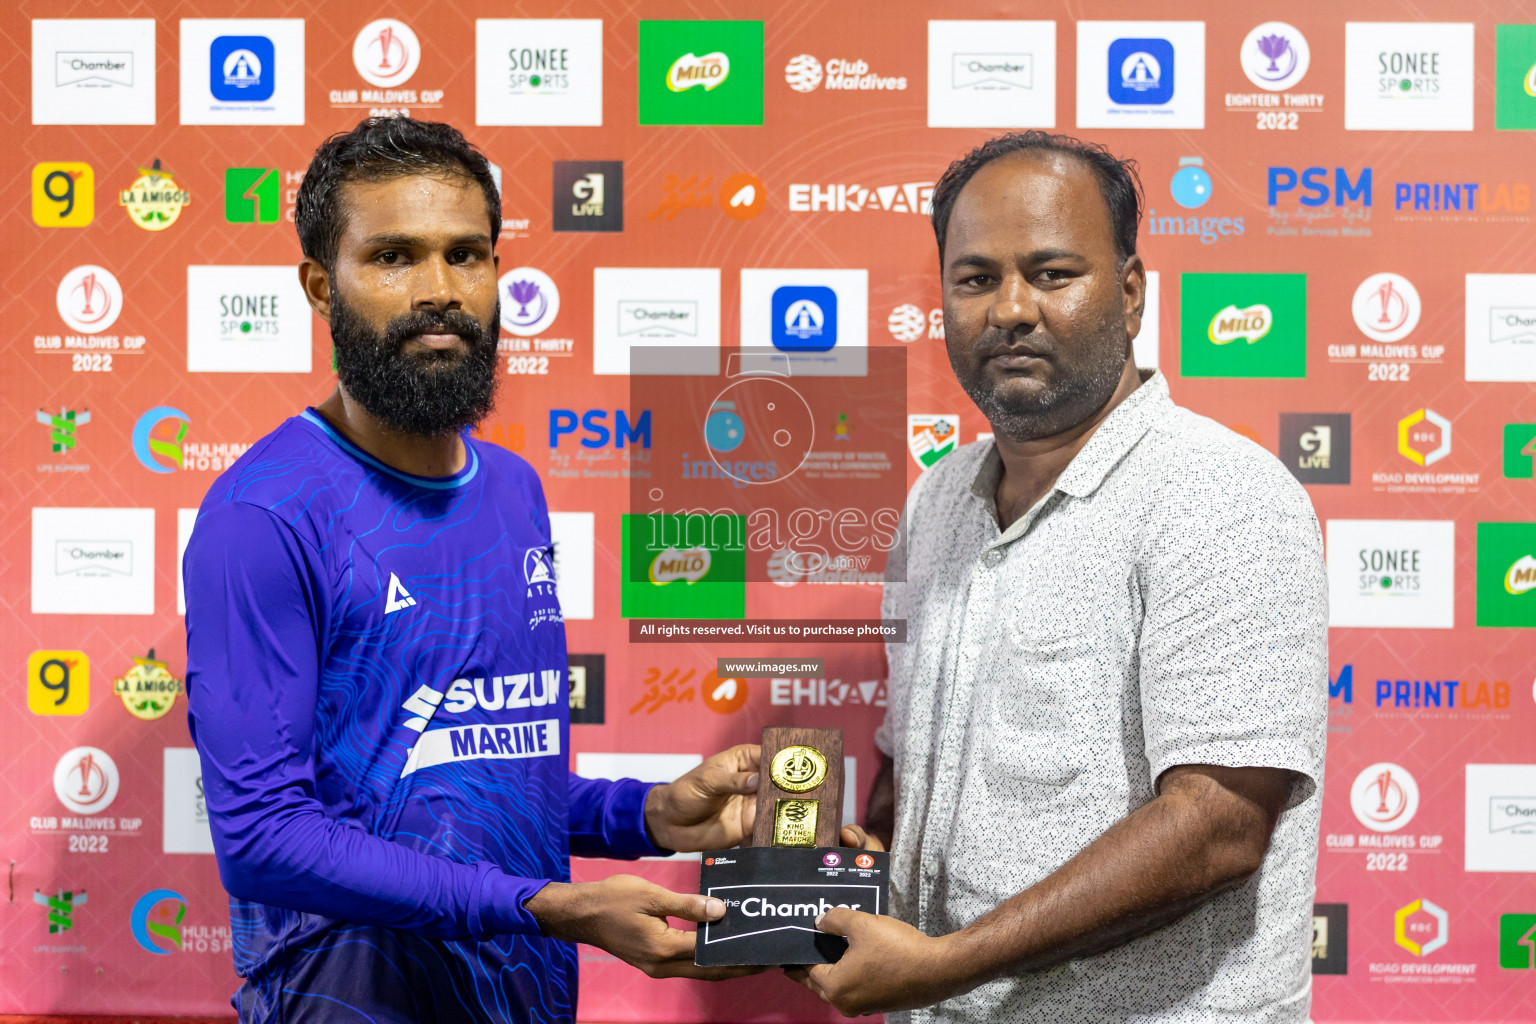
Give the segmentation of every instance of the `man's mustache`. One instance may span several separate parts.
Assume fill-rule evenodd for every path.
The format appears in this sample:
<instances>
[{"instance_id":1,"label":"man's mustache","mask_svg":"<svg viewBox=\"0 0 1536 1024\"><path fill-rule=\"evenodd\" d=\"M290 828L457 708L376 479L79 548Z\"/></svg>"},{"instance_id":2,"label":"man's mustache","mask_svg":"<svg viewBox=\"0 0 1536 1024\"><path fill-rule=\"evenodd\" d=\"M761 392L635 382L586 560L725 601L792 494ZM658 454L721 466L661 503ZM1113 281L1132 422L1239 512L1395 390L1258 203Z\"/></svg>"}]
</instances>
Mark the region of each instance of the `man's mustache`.
<instances>
[{"instance_id":1,"label":"man's mustache","mask_svg":"<svg viewBox=\"0 0 1536 1024\"><path fill-rule=\"evenodd\" d=\"M1021 355L1052 360L1058 356L1059 346L1037 326L1026 332L989 327L979 338L973 350L980 361L1003 355Z\"/></svg>"},{"instance_id":2,"label":"man's mustache","mask_svg":"<svg viewBox=\"0 0 1536 1024\"><path fill-rule=\"evenodd\" d=\"M486 326L468 314L457 310L432 312L423 311L395 318L387 326L384 339L389 346L397 347L414 337L425 334L455 334L472 343L480 342L487 334Z\"/></svg>"}]
</instances>

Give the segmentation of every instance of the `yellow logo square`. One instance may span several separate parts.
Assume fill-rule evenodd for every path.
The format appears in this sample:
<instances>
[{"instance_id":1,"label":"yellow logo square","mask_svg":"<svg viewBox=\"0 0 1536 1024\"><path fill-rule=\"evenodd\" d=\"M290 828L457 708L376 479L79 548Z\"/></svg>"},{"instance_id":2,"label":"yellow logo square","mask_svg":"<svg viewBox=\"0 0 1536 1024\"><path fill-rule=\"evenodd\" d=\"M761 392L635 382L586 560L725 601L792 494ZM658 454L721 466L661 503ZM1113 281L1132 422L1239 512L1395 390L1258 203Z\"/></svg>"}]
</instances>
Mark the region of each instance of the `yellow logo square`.
<instances>
[{"instance_id":1,"label":"yellow logo square","mask_svg":"<svg viewBox=\"0 0 1536 1024\"><path fill-rule=\"evenodd\" d=\"M32 215L35 223L44 227L85 227L94 219L94 173L90 164L75 162L46 162L35 165L32 175Z\"/></svg>"},{"instance_id":2,"label":"yellow logo square","mask_svg":"<svg viewBox=\"0 0 1536 1024\"><path fill-rule=\"evenodd\" d=\"M27 701L30 712L40 715L81 715L87 710L89 695L89 658L81 651L39 650L30 654L27 665Z\"/></svg>"}]
</instances>

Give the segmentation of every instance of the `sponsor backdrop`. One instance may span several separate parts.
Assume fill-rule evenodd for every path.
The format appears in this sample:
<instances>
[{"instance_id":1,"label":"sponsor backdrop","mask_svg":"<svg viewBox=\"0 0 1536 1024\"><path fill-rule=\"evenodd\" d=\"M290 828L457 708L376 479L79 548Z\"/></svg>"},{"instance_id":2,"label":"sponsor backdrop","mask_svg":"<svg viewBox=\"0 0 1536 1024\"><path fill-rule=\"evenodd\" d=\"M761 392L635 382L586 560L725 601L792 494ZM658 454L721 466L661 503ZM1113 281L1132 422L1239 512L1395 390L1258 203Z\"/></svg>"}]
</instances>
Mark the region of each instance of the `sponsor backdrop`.
<instances>
[{"instance_id":1,"label":"sponsor backdrop","mask_svg":"<svg viewBox=\"0 0 1536 1024\"><path fill-rule=\"evenodd\" d=\"M1165 372L1176 399L1270 449L1308 488L1326 532L1332 623L1328 777L1318 875L1314 1010L1318 1021L1536 1021L1536 642L1536 241L1531 208L1536 112L1536 25L1524 3L1295 3L1264 8L1188 1L1175 21L1142 21L1144 5L1103 1L1017 5L868 4L493 4L488 2L47 4L26 0L5 7L10 251L3 287L8 359L0 396L6 424L1 663L7 672L0 827L11 884L0 925L0 1011L219 1013L234 987L228 925L187 728L179 558L205 489L249 445L331 388L329 341L295 283L294 193L316 143L370 114L406 113L456 123L496 162L502 182L503 391L482 436L525 457L545 480L572 659L573 765L585 773L665 779L771 723L845 728L851 816L871 777L886 692L878 643L653 643L629 633L628 617L876 618L870 562L844 557L806 576L793 546L774 551L762 581L710 580L708 551L628 552L629 482L676 454L652 446L651 392L631 388L631 353L652 345L680 353L672 372L712 374L738 344L767 345L830 374L879 349L907 362L906 409L896 437L856 403L821 425L827 445L904 485L987 426L954 384L947 362L927 198L946 162L999 129L1041 127L1087 136L1139 161L1148 210L1140 240L1154 279L1138 359ZM715 987L655 981L585 948L580 1013L585 1020L823 1020L827 1011L776 976ZM793 679L720 676L717 655L823 657L822 672ZM696 857L625 867L681 889L697 885ZM618 870L611 862L577 862L578 880ZM728 436L741 422L723 408L708 428ZM387 595L393 611L415 603L403 582ZM627 554L646 563L620 584Z\"/></svg>"}]
</instances>

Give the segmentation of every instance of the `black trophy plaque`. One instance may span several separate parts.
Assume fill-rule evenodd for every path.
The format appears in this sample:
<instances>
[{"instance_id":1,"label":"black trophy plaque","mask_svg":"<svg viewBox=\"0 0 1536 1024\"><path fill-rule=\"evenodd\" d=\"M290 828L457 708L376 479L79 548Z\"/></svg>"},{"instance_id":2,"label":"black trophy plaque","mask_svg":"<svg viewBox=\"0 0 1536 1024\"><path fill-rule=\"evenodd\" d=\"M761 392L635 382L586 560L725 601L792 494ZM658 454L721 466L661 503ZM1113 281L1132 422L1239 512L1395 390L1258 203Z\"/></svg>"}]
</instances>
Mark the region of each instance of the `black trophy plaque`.
<instances>
[{"instance_id":1,"label":"black trophy plaque","mask_svg":"<svg viewBox=\"0 0 1536 1024\"><path fill-rule=\"evenodd\" d=\"M887 914L889 855L837 846L842 816L843 780L842 733L837 729L767 728L763 734L756 823L751 846L704 854L700 893L721 899L728 909L721 920L700 925L695 960L700 966L817 964L835 962L846 948L845 940L816 930L816 917L839 906L876 914Z\"/></svg>"}]
</instances>

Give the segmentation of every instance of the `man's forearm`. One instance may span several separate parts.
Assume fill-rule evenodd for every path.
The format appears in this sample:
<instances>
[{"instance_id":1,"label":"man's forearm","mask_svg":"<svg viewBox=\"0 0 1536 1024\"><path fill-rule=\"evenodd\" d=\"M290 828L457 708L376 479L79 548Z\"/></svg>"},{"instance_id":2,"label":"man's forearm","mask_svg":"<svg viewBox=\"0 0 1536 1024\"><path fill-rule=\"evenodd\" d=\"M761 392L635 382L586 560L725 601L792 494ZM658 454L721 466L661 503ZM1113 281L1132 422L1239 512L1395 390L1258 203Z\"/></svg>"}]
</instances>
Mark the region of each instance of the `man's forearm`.
<instances>
[{"instance_id":1,"label":"man's forearm","mask_svg":"<svg viewBox=\"0 0 1536 1024\"><path fill-rule=\"evenodd\" d=\"M1105 951L1171 923L1210 898L1241 883L1258 869L1289 786L1289 773L1276 769L1217 769L1202 767L1171 770L1164 778L1162 794L1123 819L1051 875L948 938L946 959L963 983L962 991L996 978L1045 968ZM1242 773L1234 785L1232 773Z\"/></svg>"}]
</instances>

